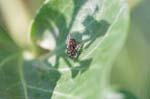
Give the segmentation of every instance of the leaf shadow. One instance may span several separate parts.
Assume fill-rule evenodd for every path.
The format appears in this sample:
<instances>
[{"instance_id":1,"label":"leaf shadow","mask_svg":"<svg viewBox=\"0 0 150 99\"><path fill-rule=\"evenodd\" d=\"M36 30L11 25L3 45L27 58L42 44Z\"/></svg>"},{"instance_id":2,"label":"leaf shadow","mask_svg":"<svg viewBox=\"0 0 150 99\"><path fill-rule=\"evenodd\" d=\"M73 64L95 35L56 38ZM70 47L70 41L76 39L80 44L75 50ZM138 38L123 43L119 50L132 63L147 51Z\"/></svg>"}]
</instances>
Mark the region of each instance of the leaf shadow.
<instances>
[{"instance_id":1,"label":"leaf shadow","mask_svg":"<svg viewBox=\"0 0 150 99\"><path fill-rule=\"evenodd\" d=\"M92 61L91 57L90 59L80 60L79 65L75 66L73 66L67 58L64 58L64 59L70 68L71 69L72 77L73 78L75 78L78 74L82 74L83 73L87 70L88 70Z\"/></svg>"},{"instance_id":2,"label":"leaf shadow","mask_svg":"<svg viewBox=\"0 0 150 99\"><path fill-rule=\"evenodd\" d=\"M90 41L86 46L85 48L88 48L97 38L102 37L104 36L108 29L110 25L107 21L103 20L99 21L97 21L92 17L94 16L87 16L83 23L83 24L86 28L82 35L83 36L88 36L90 37L82 42L86 42ZM90 25L87 24L90 23Z\"/></svg>"},{"instance_id":3,"label":"leaf shadow","mask_svg":"<svg viewBox=\"0 0 150 99\"><path fill-rule=\"evenodd\" d=\"M26 62L25 61L24 68L24 72L25 70L24 74L25 76L27 89L29 93L28 94L29 97L34 97L34 99L43 99L44 96L44 99L48 99L52 96L53 92L58 80L60 79L61 75L59 71L53 67L49 63L42 61L36 60L32 60L34 61Z\"/></svg>"},{"instance_id":4,"label":"leaf shadow","mask_svg":"<svg viewBox=\"0 0 150 99\"><path fill-rule=\"evenodd\" d=\"M72 16L71 21L68 28L68 32L70 32L71 27L72 28L74 21L75 20L77 15L79 12L79 11L83 5L88 1L86 0L73 0L74 4L74 7Z\"/></svg>"}]
</instances>

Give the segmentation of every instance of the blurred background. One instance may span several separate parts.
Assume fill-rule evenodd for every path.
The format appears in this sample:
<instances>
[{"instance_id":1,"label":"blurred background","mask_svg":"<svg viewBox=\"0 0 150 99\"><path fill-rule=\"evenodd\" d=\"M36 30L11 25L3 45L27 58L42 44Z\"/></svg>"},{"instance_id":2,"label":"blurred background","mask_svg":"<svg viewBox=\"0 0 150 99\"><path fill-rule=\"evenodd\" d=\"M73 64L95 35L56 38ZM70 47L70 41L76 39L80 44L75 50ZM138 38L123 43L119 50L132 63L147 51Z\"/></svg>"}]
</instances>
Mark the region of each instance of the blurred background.
<instances>
[{"instance_id":1,"label":"blurred background","mask_svg":"<svg viewBox=\"0 0 150 99\"><path fill-rule=\"evenodd\" d=\"M131 15L130 22L130 27L127 40L125 45L118 57L115 63L114 62L114 67L112 71L112 75L111 80L113 85L119 85L122 89L123 90L127 90L133 93L139 99L150 99L150 55L150 27L149 29L150 23L150 0L128 0L128 1L130 8L130 17Z\"/></svg>"},{"instance_id":2,"label":"blurred background","mask_svg":"<svg viewBox=\"0 0 150 99\"><path fill-rule=\"evenodd\" d=\"M111 78L111 83L114 88L119 87L120 92L129 93L138 99L150 99L150 46L150 0L128 0L128 2L130 9L130 26L127 40L125 45L122 50L119 54L118 57L114 63L114 67L112 71ZM21 46L24 47L28 46L30 42L28 36L29 27L31 19L35 16L36 11L41 5L44 0L0 0L0 26L9 31L11 36L15 41L17 43Z\"/></svg>"}]
</instances>

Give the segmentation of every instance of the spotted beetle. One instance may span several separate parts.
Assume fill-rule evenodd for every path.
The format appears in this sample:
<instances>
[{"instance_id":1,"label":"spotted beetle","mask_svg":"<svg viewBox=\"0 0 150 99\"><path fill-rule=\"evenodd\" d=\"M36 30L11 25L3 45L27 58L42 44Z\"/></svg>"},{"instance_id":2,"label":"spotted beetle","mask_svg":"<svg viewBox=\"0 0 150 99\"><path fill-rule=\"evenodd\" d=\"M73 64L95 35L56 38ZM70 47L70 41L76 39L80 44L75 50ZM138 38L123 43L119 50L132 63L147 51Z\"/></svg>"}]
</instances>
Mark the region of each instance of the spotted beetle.
<instances>
[{"instance_id":1,"label":"spotted beetle","mask_svg":"<svg viewBox=\"0 0 150 99\"><path fill-rule=\"evenodd\" d=\"M67 50L68 51L66 51L68 56L71 58L73 58L77 56L80 45L81 44L78 44L76 40L70 37L70 32L67 37L66 43L67 47L66 45Z\"/></svg>"}]
</instances>

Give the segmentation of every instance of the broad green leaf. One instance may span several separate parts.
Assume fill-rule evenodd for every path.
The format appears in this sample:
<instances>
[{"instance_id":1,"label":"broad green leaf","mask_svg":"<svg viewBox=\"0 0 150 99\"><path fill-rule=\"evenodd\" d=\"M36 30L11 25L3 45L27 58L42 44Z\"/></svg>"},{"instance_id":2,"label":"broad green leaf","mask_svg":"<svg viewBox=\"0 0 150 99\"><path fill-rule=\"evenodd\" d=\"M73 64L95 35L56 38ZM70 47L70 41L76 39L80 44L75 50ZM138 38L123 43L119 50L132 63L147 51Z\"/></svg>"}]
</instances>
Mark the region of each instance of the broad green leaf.
<instances>
[{"instance_id":1,"label":"broad green leaf","mask_svg":"<svg viewBox=\"0 0 150 99\"><path fill-rule=\"evenodd\" d=\"M51 85L55 84L51 90L51 87L47 88L41 87L33 84L31 87L29 84L30 90L39 92L52 94L52 99L104 99L105 91L106 93L109 86L109 76L111 69L112 64L123 45L126 39L129 22L129 14L128 7L124 0L46 0L42 7L39 10L34 20L31 27L31 39L34 45L37 49L39 48L44 50L48 50L48 52L40 57L39 58L42 64L44 64L39 66L43 69L43 65L48 67L52 76L48 79L52 79L56 74L51 71L56 71L60 73L60 77L55 82L47 83ZM72 38L76 39L78 43L82 45L79 51L80 55L76 59L72 59L67 56L65 51L66 49L66 41L68 33L70 33ZM44 95L43 98L48 99Z\"/></svg>"},{"instance_id":2,"label":"broad green leaf","mask_svg":"<svg viewBox=\"0 0 150 99\"><path fill-rule=\"evenodd\" d=\"M127 31L128 23L128 9L125 2L123 0L119 1L115 1L87 0L47 0L43 5L39 11L33 22L31 29L31 38L36 49L41 48L48 50L47 54L40 57L36 60L30 61L24 60L23 56L25 53L22 49L17 47L15 43L3 29L0 29L0 91L0 98L5 99L47 99L51 98L56 99L92 99L101 98L108 86L109 74L111 67L113 61L120 50L125 40ZM71 59L66 55L65 50L65 45L67 36L70 31L71 37L76 39L82 46L79 57L75 60ZM89 85L93 85L92 87Z\"/></svg>"}]
</instances>

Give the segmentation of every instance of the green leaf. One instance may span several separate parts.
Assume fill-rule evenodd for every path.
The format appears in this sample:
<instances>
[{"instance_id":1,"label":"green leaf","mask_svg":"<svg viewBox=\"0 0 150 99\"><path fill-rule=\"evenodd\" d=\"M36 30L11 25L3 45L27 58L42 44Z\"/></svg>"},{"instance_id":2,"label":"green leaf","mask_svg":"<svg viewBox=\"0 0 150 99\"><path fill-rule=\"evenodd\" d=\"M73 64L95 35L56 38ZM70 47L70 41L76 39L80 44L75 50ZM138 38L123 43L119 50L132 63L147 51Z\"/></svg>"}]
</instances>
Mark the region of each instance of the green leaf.
<instances>
[{"instance_id":1,"label":"green leaf","mask_svg":"<svg viewBox=\"0 0 150 99\"><path fill-rule=\"evenodd\" d=\"M113 61L122 47L125 41L127 33L129 19L128 14L128 8L126 4L123 0L119 1L120 0L113 1L107 0L103 1L99 0L47 0L40 9L37 14L33 22L31 29L31 38L34 46L37 50L41 49L49 51L45 54L38 52L39 56L40 54L43 56L38 57L38 59L30 61L24 59L25 51L19 48L16 44L2 28L0 28L0 90L0 98L5 99L51 99L49 98L58 99L96 99L103 98L103 94L109 86L109 75ZM77 42L81 44L81 50L79 50L80 55L75 59L71 59L67 56L65 52L66 40L68 33L71 33L71 37L77 40Z\"/></svg>"},{"instance_id":2,"label":"green leaf","mask_svg":"<svg viewBox=\"0 0 150 99\"><path fill-rule=\"evenodd\" d=\"M40 59L42 64L46 64L51 68L61 73L59 79L57 79L55 88L54 90L50 88L48 90L44 88L39 88L39 86L29 87L33 90L40 91L44 93L46 92L53 93L52 98L53 99L103 99L105 92L109 86L109 75L112 67L111 67L118 53L121 49L124 43L127 36L127 32L129 23L129 14L128 7L124 0L47 0L40 9L37 14L32 24L31 29L31 39L34 45L37 49L41 48L44 50L48 50L48 53L41 56ZM66 48L66 41L68 33L70 33L72 38L76 39L78 43L82 44L82 50L78 50L80 54L78 58L74 59L70 59L65 52ZM54 77L55 75L53 72L52 74ZM53 84L52 82L48 84Z\"/></svg>"}]
</instances>

